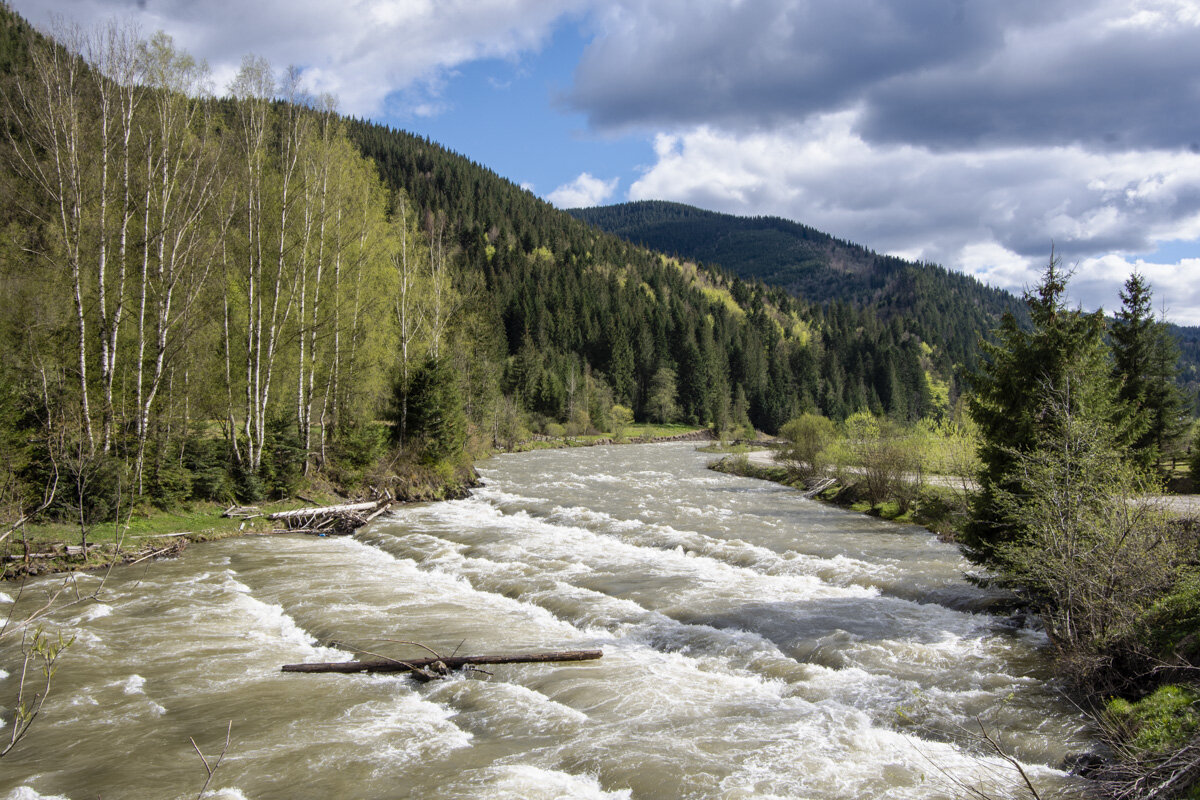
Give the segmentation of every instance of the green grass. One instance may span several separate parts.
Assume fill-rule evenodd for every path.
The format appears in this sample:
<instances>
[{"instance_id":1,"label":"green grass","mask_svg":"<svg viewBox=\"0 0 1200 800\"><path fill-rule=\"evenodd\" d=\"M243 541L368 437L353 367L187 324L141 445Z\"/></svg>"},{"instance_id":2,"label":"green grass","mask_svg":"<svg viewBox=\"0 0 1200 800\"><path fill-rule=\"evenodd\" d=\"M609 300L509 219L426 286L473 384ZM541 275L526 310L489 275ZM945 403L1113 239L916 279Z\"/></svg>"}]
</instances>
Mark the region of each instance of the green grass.
<instances>
[{"instance_id":1,"label":"green grass","mask_svg":"<svg viewBox=\"0 0 1200 800\"><path fill-rule=\"evenodd\" d=\"M753 451L757 451L767 449L764 447L757 447L742 443L735 444L723 442L714 442L710 444L696 448L698 452L717 454L745 454Z\"/></svg>"},{"instance_id":2,"label":"green grass","mask_svg":"<svg viewBox=\"0 0 1200 800\"><path fill-rule=\"evenodd\" d=\"M243 520L222 517L225 506L213 503L195 502L188 507L169 511L152 510L136 512L127 518L123 515L119 523L109 522L89 527L87 531L88 545L110 545L122 539L124 548L134 546L138 540L171 534L194 533L197 539L217 538L238 533L241 529ZM33 547L54 544L80 545L82 541L80 525L58 522L29 525L22 531L15 532L5 544L19 544L23 538ZM299 499L258 504L263 513L302 507L313 504ZM324 498L314 497L320 503L327 502Z\"/></svg>"},{"instance_id":3,"label":"green grass","mask_svg":"<svg viewBox=\"0 0 1200 800\"><path fill-rule=\"evenodd\" d=\"M1108 718L1126 742L1138 750L1147 753L1164 753L1177 750L1184 745L1200 726L1199 696L1193 689L1173 684L1160 687L1149 695L1135 702L1114 697L1107 705Z\"/></svg>"},{"instance_id":4,"label":"green grass","mask_svg":"<svg viewBox=\"0 0 1200 800\"><path fill-rule=\"evenodd\" d=\"M659 424L641 423L629 426L624 432L626 438L653 438L675 436L704 430L704 427L682 424Z\"/></svg>"}]
</instances>

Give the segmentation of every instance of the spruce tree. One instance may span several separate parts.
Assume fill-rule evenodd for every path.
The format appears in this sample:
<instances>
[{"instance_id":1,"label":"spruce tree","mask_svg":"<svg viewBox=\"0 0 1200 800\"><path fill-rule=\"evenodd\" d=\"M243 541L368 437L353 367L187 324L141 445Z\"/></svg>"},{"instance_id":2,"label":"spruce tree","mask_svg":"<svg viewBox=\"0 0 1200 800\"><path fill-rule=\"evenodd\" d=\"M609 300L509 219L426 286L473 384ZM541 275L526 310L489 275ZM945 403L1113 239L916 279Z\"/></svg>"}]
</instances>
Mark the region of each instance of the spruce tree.
<instances>
[{"instance_id":1,"label":"spruce tree","mask_svg":"<svg viewBox=\"0 0 1200 800\"><path fill-rule=\"evenodd\" d=\"M979 490L971 500L971 518L963 533L963 549L970 559L991 564L996 547L1021 535L1021 524L999 497L1022 496L1026 490L1016 468L1023 454L1031 452L1053 432L1054 418L1043 413L1049 397L1064 405L1066 417L1112 420L1115 400L1109 376L1108 355L1104 340L1105 324L1101 311L1089 314L1067 308L1063 297L1068 277L1053 254L1040 284L1025 296L1033 327L1029 332L1021 328L1013 314L1005 314L994 340L982 343L984 359L979 370L968 377L974 391L968 409L980 429L980 459Z\"/></svg>"},{"instance_id":2,"label":"spruce tree","mask_svg":"<svg viewBox=\"0 0 1200 800\"><path fill-rule=\"evenodd\" d=\"M1178 371L1178 349L1164 324L1154 318L1151 303L1151 289L1141 275L1135 272L1127 280L1121 293L1122 307L1117 313L1111 333L1113 360L1113 377L1116 385L1118 418L1123 422L1130 453L1138 465L1145 468L1156 464L1170 444L1182 433L1183 399L1176 383Z\"/></svg>"},{"instance_id":3,"label":"spruce tree","mask_svg":"<svg viewBox=\"0 0 1200 800\"><path fill-rule=\"evenodd\" d=\"M413 374L408 393L408 435L417 443L422 461L432 464L457 458L462 454L466 440L467 424L458 382L449 360L429 356Z\"/></svg>"}]
</instances>

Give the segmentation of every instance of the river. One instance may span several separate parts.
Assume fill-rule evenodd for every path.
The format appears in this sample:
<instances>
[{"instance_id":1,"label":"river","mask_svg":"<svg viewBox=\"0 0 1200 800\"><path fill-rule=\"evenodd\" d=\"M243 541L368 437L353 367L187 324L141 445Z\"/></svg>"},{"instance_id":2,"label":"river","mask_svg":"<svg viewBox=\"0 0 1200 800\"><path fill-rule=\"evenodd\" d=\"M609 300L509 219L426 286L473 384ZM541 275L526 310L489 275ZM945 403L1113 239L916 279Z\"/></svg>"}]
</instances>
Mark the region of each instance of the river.
<instances>
[{"instance_id":1,"label":"river","mask_svg":"<svg viewBox=\"0 0 1200 800\"><path fill-rule=\"evenodd\" d=\"M824 506L774 484L713 473L691 443L544 451L496 457L480 465L486 484L467 500L402 507L348 538L246 537L192 546L178 559L115 569L97 598L53 612L45 629L76 637L60 664L49 700L26 740L0 763L0 798L196 798L207 774L189 739L214 761L233 722L229 747L206 796L229 800L283 798L958 798L964 781L999 797L1016 797L1015 773L971 735L981 721L1044 787L1068 786L1062 760L1089 747L1084 722L1049 682L1043 635L979 612L987 596L961 578L967 563L921 528L891 524ZM481 653L601 647L602 660L575 664L510 665L422 685L407 677L280 673L285 662L345 660L348 648L418 657L421 652L386 640L418 641L443 652ZM12 700L19 664L11 642L1 654L0 703ZM99 583L99 575L80 576L83 594ZM0 596L0 613L8 613L15 587ZM12 710L5 707L0 735L11 733ZM55 579L25 589L24 604Z\"/></svg>"}]
</instances>

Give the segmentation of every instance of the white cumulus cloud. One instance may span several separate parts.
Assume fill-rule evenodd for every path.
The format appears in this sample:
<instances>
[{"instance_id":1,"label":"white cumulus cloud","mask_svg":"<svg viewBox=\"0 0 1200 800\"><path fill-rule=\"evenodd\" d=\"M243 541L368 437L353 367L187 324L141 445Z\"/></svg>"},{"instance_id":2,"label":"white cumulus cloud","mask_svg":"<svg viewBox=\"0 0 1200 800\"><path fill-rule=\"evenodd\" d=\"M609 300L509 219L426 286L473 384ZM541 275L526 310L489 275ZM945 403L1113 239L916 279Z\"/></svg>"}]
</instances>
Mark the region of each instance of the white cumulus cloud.
<instances>
[{"instance_id":1,"label":"white cumulus cloud","mask_svg":"<svg viewBox=\"0 0 1200 800\"><path fill-rule=\"evenodd\" d=\"M51 14L58 14L89 29L115 17L133 20L147 34L162 28L173 36L177 45L209 63L218 93L223 91L247 52L266 57L278 70L293 64L303 69L310 92L336 94L343 113L378 117L383 111L424 114L436 111L445 73L458 65L482 58L508 58L542 46L557 20L579 8L583 0L349 0L335 3L319 0L143 0L14 0L11 5L37 26L46 27ZM400 91L414 95L389 108L389 97Z\"/></svg>"},{"instance_id":2,"label":"white cumulus cloud","mask_svg":"<svg viewBox=\"0 0 1200 800\"><path fill-rule=\"evenodd\" d=\"M616 190L620 178L605 180L597 178L584 171L572 182L560 186L546 196L547 200L557 207L562 209L588 207L603 204L611 197Z\"/></svg>"},{"instance_id":3,"label":"white cumulus cloud","mask_svg":"<svg viewBox=\"0 0 1200 800\"><path fill-rule=\"evenodd\" d=\"M1194 261L1152 266L1133 257L1154 250L1156 242L1200 237L1200 155L1185 151L1093 152L1080 145L1052 147L1013 147L974 151L940 151L908 144L867 142L857 131L858 110L833 113L765 131L735 132L704 126L656 136L654 164L629 188L629 199L668 199L735 214L785 216L883 252L933 261L972 274L993 285L1018 291L1036 282L1053 246L1068 266L1076 266L1075 296L1092 307L1115 308L1120 283L1137 266L1151 279L1174 320L1200 319L1199 273Z\"/></svg>"}]
</instances>

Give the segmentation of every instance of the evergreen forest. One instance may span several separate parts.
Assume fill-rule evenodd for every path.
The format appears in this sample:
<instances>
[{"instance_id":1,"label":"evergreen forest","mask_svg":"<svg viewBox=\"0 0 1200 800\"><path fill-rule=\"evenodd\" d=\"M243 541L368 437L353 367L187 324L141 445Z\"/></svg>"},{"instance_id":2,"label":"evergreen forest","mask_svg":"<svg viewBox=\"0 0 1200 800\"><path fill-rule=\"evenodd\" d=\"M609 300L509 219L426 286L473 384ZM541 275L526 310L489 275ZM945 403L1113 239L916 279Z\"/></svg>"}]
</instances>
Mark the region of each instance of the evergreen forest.
<instances>
[{"instance_id":1,"label":"evergreen forest","mask_svg":"<svg viewBox=\"0 0 1200 800\"><path fill-rule=\"evenodd\" d=\"M979 364L981 334L994 328L1005 311L1012 314L1025 329L1031 325L1028 312L1021 298L935 264L886 256L795 222L775 217L740 217L664 201L643 201L569 211L576 217L635 243L683 258L724 268L744 280L756 280L786 289L791 294L821 303L843 301L864 309L872 309L886 321L896 316L910 321L914 331L941 355L940 368L949 372L960 366L970 370ZM1192 398L1200 387L1200 328L1169 325L1180 351L1178 384Z\"/></svg>"}]
</instances>

